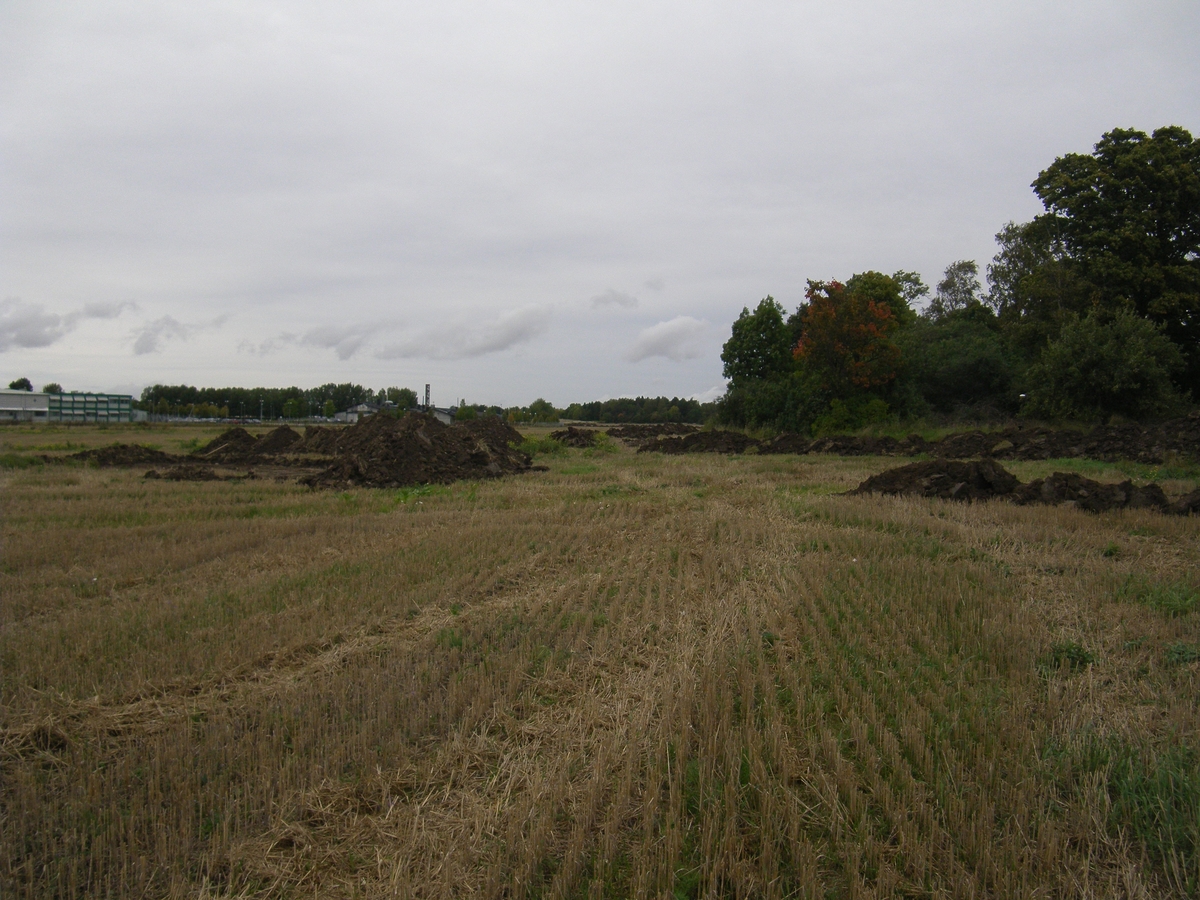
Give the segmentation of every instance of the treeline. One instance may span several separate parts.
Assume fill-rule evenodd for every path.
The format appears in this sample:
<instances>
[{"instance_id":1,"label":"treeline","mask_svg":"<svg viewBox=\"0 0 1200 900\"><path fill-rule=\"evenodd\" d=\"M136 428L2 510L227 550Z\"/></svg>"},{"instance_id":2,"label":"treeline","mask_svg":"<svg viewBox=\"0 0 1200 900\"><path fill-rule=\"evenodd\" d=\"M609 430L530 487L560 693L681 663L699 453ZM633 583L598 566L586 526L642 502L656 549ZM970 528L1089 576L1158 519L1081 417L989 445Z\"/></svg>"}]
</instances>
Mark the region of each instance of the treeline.
<instances>
[{"instance_id":1,"label":"treeline","mask_svg":"<svg viewBox=\"0 0 1200 900\"><path fill-rule=\"evenodd\" d=\"M654 398L639 397L571 404L563 412L563 418L610 423L661 423L676 422L700 424L714 417L717 410L716 403L703 403L691 399L658 397Z\"/></svg>"},{"instance_id":2,"label":"treeline","mask_svg":"<svg viewBox=\"0 0 1200 900\"><path fill-rule=\"evenodd\" d=\"M301 418L316 416L331 417L335 413L365 402L381 403L388 400L405 409L416 403L417 395L411 389L395 387L383 388L376 391L354 383L330 384L304 390L298 387L274 388L261 387L249 388L234 387L216 388L156 384L143 390L136 407L155 414L204 417Z\"/></svg>"},{"instance_id":3,"label":"treeline","mask_svg":"<svg viewBox=\"0 0 1200 900\"><path fill-rule=\"evenodd\" d=\"M1200 395L1200 143L1181 127L1166 127L1152 133L1118 129L1104 135L1091 155L1072 154L1058 159L1032 183L1046 210L1027 224L1008 223L997 235L999 251L987 269L985 291L973 260L950 264L933 295L915 272L863 272L843 281L809 282L804 302L790 315L770 297L739 315L721 355L730 388L719 403L719 417L729 424L819 433L851 429L895 417L916 417L936 413L959 418L990 418L1017 414L1056 419L1098 420L1116 415L1140 420L1179 412Z\"/></svg>"}]
</instances>

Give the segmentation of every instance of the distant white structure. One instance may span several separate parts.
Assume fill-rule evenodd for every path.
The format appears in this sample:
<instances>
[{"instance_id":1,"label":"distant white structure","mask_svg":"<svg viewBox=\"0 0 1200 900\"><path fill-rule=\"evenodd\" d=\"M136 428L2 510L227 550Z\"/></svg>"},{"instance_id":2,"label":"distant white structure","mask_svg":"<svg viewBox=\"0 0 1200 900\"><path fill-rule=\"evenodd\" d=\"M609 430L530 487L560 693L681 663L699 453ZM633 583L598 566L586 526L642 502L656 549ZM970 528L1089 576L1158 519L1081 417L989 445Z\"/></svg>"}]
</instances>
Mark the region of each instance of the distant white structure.
<instances>
[{"instance_id":1,"label":"distant white structure","mask_svg":"<svg viewBox=\"0 0 1200 900\"><path fill-rule=\"evenodd\" d=\"M0 391L0 422L49 422L49 394L20 390L5 389Z\"/></svg>"}]
</instances>

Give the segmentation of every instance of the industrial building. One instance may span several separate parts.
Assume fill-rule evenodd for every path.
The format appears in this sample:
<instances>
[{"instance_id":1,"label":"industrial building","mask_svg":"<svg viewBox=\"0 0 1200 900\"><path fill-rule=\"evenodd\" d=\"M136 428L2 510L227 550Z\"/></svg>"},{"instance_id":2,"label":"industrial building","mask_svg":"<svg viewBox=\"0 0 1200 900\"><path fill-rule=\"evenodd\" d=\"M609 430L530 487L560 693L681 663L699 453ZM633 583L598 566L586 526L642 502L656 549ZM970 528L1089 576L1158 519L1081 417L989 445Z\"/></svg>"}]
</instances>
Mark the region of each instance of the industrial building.
<instances>
[{"instance_id":1,"label":"industrial building","mask_svg":"<svg viewBox=\"0 0 1200 900\"><path fill-rule=\"evenodd\" d=\"M132 395L121 395L86 392L74 392L55 394L8 389L0 391L0 422L51 422L106 423L129 422L134 420L133 399Z\"/></svg>"}]
</instances>

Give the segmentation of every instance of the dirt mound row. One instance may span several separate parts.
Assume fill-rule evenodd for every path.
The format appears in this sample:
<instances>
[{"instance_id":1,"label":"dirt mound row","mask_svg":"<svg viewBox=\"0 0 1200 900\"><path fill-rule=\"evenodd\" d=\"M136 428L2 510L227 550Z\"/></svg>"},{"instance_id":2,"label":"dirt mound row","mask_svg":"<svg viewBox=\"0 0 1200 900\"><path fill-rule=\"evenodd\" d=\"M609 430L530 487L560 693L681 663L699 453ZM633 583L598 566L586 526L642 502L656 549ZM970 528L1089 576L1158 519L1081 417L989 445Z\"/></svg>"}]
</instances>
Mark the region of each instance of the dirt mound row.
<instances>
[{"instance_id":1,"label":"dirt mound row","mask_svg":"<svg viewBox=\"0 0 1200 900\"><path fill-rule=\"evenodd\" d=\"M302 445L299 449L306 453L330 455L336 455L339 438L345 429L334 428L327 426L306 426Z\"/></svg>"},{"instance_id":2,"label":"dirt mound row","mask_svg":"<svg viewBox=\"0 0 1200 900\"><path fill-rule=\"evenodd\" d=\"M383 415L368 416L345 431L338 443L339 457L322 472L303 478L299 482L314 488L340 488L352 486L393 487L495 477L530 469L530 458L508 445L521 439L520 433L494 416L448 427L429 415L410 411L402 420Z\"/></svg>"},{"instance_id":3,"label":"dirt mound row","mask_svg":"<svg viewBox=\"0 0 1200 900\"><path fill-rule=\"evenodd\" d=\"M968 501L1002 498L1020 505L1037 504L1056 505L1069 504L1095 512L1119 509L1153 509L1177 515L1200 513L1200 489L1171 504L1159 485L1136 486L1128 480L1119 484L1100 483L1077 474L1057 472L1047 477L1024 484L993 460L970 461L930 460L891 469L868 478L847 494L858 495L874 493Z\"/></svg>"},{"instance_id":4,"label":"dirt mound row","mask_svg":"<svg viewBox=\"0 0 1200 900\"><path fill-rule=\"evenodd\" d=\"M609 436L620 440L627 445L640 451L643 447L652 446L661 438L689 435L700 430L700 425L677 423L651 423L649 424L626 424L609 427L605 430Z\"/></svg>"},{"instance_id":5,"label":"dirt mound row","mask_svg":"<svg viewBox=\"0 0 1200 900\"><path fill-rule=\"evenodd\" d=\"M193 457L209 462L231 464L250 463L258 460L304 449L305 439L288 425L282 425L260 437L256 437L240 427L231 428L194 453Z\"/></svg>"},{"instance_id":6,"label":"dirt mound row","mask_svg":"<svg viewBox=\"0 0 1200 900\"><path fill-rule=\"evenodd\" d=\"M1186 417L1148 426L1129 424L1100 426L1086 433L1077 430L1014 426L995 432L972 431L949 435L937 441L928 441L916 434L904 438L840 435L809 440L798 434L782 434L761 446L759 453L819 453L846 456L911 456L923 454L949 459L982 458L1031 461L1058 458L1088 458L1106 461L1130 460L1159 465L1172 453L1188 459L1200 459L1200 411Z\"/></svg>"},{"instance_id":7,"label":"dirt mound row","mask_svg":"<svg viewBox=\"0 0 1200 900\"><path fill-rule=\"evenodd\" d=\"M594 429L582 428L575 426L568 426L567 428L554 431L548 436L568 447L582 449L594 447L598 431Z\"/></svg>"},{"instance_id":8,"label":"dirt mound row","mask_svg":"<svg viewBox=\"0 0 1200 900\"><path fill-rule=\"evenodd\" d=\"M82 451L71 455L67 458L96 464L101 467L129 467L150 464L164 465L179 462L181 458L156 449L134 444L115 443L106 447Z\"/></svg>"},{"instance_id":9,"label":"dirt mound row","mask_svg":"<svg viewBox=\"0 0 1200 900\"><path fill-rule=\"evenodd\" d=\"M759 442L740 432L720 430L694 432L683 436L661 438L651 443L644 444L638 448L638 452L661 452L667 454L678 454L702 452L733 454L738 454L759 446Z\"/></svg>"}]
</instances>

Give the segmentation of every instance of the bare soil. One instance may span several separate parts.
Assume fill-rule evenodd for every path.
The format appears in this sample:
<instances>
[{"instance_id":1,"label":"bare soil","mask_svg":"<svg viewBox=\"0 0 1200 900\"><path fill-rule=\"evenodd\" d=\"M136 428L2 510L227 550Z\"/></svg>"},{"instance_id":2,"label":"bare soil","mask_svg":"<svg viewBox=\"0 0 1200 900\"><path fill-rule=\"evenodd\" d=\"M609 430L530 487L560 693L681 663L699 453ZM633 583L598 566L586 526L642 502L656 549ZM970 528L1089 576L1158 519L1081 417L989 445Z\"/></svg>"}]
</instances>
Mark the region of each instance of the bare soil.
<instances>
[{"instance_id":1,"label":"bare soil","mask_svg":"<svg viewBox=\"0 0 1200 900\"><path fill-rule=\"evenodd\" d=\"M135 444L114 443L110 446L82 451L66 457L68 459L92 463L101 467L129 467L147 464L168 464L179 461L180 458L159 450ZM49 460L57 461L57 458L45 457Z\"/></svg>"},{"instance_id":2,"label":"bare soil","mask_svg":"<svg viewBox=\"0 0 1200 900\"><path fill-rule=\"evenodd\" d=\"M583 428L576 426L568 426L567 428L554 431L550 433L550 437L568 447L579 449L586 449L595 445L598 430L589 428Z\"/></svg>"},{"instance_id":3,"label":"bare soil","mask_svg":"<svg viewBox=\"0 0 1200 900\"><path fill-rule=\"evenodd\" d=\"M680 454L701 452L729 454L745 453L749 448L759 448L760 442L740 432L720 430L696 431L686 435L664 437L651 442L647 442L638 447L638 452L661 452L667 454Z\"/></svg>"},{"instance_id":4,"label":"bare soil","mask_svg":"<svg viewBox=\"0 0 1200 900\"><path fill-rule=\"evenodd\" d=\"M1075 473L1057 473L1023 484L994 460L974 461L928 460L884 471L865 480L848 494L870 494L877 493L968 501L1001 498L1019 504L1070 505L1093 512L1121 509L1151 509L1179 515L1188 515L1200 511L1200 491L1195 491L1172 504L1157 483L1138 487L1128 480L1118 484L1101 483Z\"/></svg>"}]
</instances>

